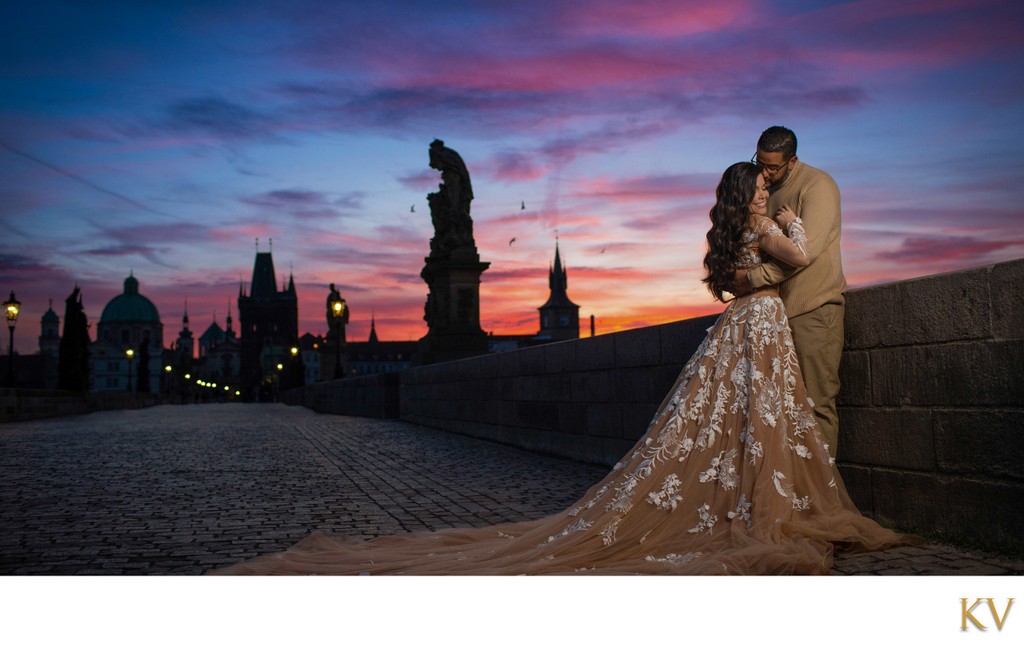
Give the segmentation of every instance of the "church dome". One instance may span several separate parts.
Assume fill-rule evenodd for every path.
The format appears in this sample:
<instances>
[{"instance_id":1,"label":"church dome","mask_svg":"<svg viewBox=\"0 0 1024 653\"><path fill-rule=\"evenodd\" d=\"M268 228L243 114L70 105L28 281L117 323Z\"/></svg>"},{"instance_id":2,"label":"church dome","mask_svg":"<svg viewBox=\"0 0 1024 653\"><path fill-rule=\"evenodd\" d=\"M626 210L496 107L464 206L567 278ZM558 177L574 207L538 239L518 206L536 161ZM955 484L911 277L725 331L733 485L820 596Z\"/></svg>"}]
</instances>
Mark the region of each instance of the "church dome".
<instances>
[{"instance_id":1,"label":"church dome","mask_svg":"<svg viewBox=\"0 0 1024 653\"><path fill-rule=\"evenodd\" d=\"M160 323L159 314L154 304L147 298L139 293L139 283L131 274L124 282L124 292L108 302L102 313L100 322L141 323Z\"/></svg>"}]
</instances>

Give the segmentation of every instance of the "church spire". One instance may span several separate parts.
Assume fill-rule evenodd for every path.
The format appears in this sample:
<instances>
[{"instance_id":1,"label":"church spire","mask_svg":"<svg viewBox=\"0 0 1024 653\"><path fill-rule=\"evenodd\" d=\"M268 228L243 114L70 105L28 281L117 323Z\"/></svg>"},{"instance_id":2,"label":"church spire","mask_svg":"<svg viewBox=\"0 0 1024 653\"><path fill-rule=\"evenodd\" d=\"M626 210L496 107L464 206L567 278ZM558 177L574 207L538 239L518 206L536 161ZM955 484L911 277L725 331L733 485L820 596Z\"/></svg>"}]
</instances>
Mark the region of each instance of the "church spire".
<instances>
[{"instance_id":1,"label":"church spire","mask_svg":"<svg viewBox=\"0 0 1024 653\"><path fill-rule=\"evenodd\" d=\"M233 330L233 321L231 311L231 304L229 300L226 322L226 328L225 333L228 339L234 338L235 334Z\"/></svg>"},{"instance_id":2,"label":"church spire","mask_svg":"<svg viewBox=\"0 0 1024 653\"><path fill-rule=\"evenodd\" d=\"M369 337L368 342L371 344L378 344L379 340L375 330L375 316L373 310L371 313L371 328Z\"/></svg>"},{"instance_id":3,"label":"church spire","mask_svg":"<svg viewBox=\"0 0 1024 653\"><path fill-rule=\"evenodd\" d=\"M537 337L555 340L575 339L579 337L579 307L568 298L567 291L567 271L562 261L558 241L556 237L556 249L553 263L549 268L549 281L550 295L548 301L539 308L541 327Z\"/></svg>"},{"instance_id":4,"label":"church spire","mask_svg":"<svg viewBox=\"0 0 1024 653\"><path fill-rule=\"evenodd\" d=\"M556 237L556 250L553 264L549 269L549 288L551 291L551 296L548 303L555 301L562 303L568 302L567 291L567 275L566 270L561 260L558 242Z\"/></svg>"}]
</instances>

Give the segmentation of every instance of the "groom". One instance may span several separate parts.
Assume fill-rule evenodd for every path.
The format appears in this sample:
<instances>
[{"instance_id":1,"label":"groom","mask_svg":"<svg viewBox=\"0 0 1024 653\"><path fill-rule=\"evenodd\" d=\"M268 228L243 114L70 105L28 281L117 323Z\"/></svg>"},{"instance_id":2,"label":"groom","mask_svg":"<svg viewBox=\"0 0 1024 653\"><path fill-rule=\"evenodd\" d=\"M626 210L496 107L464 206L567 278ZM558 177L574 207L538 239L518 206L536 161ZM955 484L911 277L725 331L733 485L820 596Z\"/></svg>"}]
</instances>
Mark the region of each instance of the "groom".
<instances>
[{"instance_id":1,"label":"groom","mask_svg":"<svg viewBox=\"0 0 1024 653\"><path fill-rule=\"evenodd\" d=\"M839 189L831 176L798 160L796 134L785 127L773 126L761 133L753 161L762 166L770 193L768 212L772 216L784 205L789 206L802 218L806 232L810 265L800 269L789 268L771 261L750 269L738 271L735 280L737 294L741 295L756 289L777 284L785 306L806 388L825 441L833 458L837 452L838 422L836 399L840 389L839 368L844 342L844 294L846 287L840 252L840 232L841 214Z\"/></svg>"}]
</instances>

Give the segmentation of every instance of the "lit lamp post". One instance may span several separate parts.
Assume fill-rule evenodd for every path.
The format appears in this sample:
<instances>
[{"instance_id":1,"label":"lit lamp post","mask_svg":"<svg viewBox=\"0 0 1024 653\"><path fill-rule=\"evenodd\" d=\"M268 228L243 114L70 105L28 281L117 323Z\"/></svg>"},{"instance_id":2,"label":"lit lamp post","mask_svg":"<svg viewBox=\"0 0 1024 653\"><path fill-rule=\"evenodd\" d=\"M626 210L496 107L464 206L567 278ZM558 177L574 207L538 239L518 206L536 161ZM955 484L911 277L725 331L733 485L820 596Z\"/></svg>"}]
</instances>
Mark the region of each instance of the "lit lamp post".
<instances>
[{"instance_id":1,"label":"lit lamp post","mask_svg":"<svg viewBox=\"0 0 1024 653\"><path fill-rule=\"evenodd\" d=\"M341 351L343 342L344 319L346 310L346 306L343 298L333 302L332 307L333 314L335 321L335 326L337 333L337 341L335 361L335 369L334 378L339 379L344 377L344 370L341 359Z\"/></svg>"},{"instance_id":2,"label":"lit lamp post","mask_svg":"<svg viewBox=\"0 0 1024 653\"><path fill-rule=\"evenodd\" d=\"M290 367L290 383L293 387L295 386L302 385L297 377L298 368L297 365L297 357L299 353L299 348L293 345L290 349L291 356Z\"/></svg>"},{"instance_id":3,"label":"lit lamp post","mask_svg":"<svg viewBox=\"0 0 1024 653\"><path fill-rule=\"evenodd\" d=\"M132 390L132 367L133 359L135 354L134 349L130 348L125 351L128 361L128 391L131 392Z\"/></svg>"},{"instance_id":4,"label":"lit lamp post","mask_svg":"<svg viewBox=\"0 0 1024 653\"><path fill-rule=\"evenodd\" d=\"M14 375L13 358L14 354L13 349L13 340L15 327L19 312L21 303L15 297L14 291L12 290L8 301L3 304L10 334L9 357L9 361L6 386L13 388L15 384Z\"/></svg>"},{"instance_id":5,"label":"lit lamp post","mask_svg":"<svg viewBox=\"0 0 1024 653\"><path fill-rule=\"evenodd\" d=\"M279 362L276 365L277 372L273 378L273 402L278 402L279 394L281 387L281 380L282 372L284 367L283 363Z\"/></svg>"}]
</instances>

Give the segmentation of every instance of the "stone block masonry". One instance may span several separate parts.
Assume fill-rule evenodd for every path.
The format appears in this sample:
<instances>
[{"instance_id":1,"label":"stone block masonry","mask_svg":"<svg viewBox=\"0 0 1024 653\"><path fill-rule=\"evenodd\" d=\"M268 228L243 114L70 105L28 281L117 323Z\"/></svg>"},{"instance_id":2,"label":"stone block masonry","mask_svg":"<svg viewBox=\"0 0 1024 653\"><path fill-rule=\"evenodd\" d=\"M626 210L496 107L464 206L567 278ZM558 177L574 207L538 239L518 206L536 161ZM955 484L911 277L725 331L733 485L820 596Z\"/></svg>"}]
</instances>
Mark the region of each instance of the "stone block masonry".
<instances>
[{"instance_id":1,"label":"stone block masonry","mask_svg":"<svg viewBox=\"0 0 1024 653\"><path fill-rule=\"evenodd\" d=\"M282 391L280 397L283 402L294 405L303 405L318 412L354 416L384 418L398 418L398 373L390 372L376 375L367 375L323 382L312 385L293 388Z\"/></svg>"},{"instance_id":2,"label":"stone block masonry","mask_svg":"<svg viewBox=\"0 0 1024 653\"><path fill-rule=\"evenodd\" d=\"M1004 263L857 290L847 293L846 335L840 401L840 467L857 504L880 519L969 544L976 543L1020 553L1024 550L1024 363L1024 259Z\"/></svg>"},{"instance_id":3,"label":"stone block masonry","mask_svg":"<svg viewBox=\"0 0 1024 653\"><path fill-rule=\"evenodd\" d=\"M400 415L407 421L584 461L611 464L633 445L646 428L661 401L717 316L706 317L587 339L568 341L402 371L400 387Z\"/></svg>"}]
</instances>

